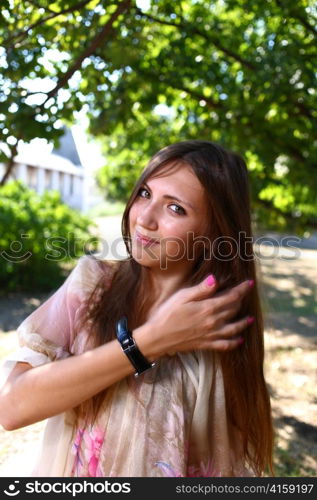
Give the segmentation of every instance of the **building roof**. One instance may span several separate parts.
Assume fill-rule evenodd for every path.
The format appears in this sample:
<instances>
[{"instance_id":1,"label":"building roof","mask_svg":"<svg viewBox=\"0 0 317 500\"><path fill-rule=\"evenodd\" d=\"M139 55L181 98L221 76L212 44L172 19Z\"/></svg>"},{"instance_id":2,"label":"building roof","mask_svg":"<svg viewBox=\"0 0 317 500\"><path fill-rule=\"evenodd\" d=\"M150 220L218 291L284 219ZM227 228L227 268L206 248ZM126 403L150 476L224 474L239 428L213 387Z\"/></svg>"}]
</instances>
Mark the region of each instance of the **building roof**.
<instances>
[{"instance_id":1,"label":"building roof","mask_svg":"<svg viewBox=\"0 0 317 500\"><path fill-rule=\"evenodd\" d=\"M60 140L60 146L53 149L51 153L46 149L37 150L36 146L30 147L30 145L19 151L14 160L18 163L38 167L40 167L51 170L57 170L66 173L73 174L77 176L84 177L85 173L85 170L79 156L75 141L72 133L70 129L64 126L65 133Z\"/></svg>"},{"instance_id":2,"label":"building roof","mask_svg":"<svg viewBox=\"0 0 317 500\"><path fill-rule=\"evenodd\" d=\"M78 152L74 138L70 128L64 126L64 135L60 139L60 143L58 148L53 148L52 154L60 156L68 160L74 164L74 165L82 167L82 164Z\"/></svg>"}]
</instances>

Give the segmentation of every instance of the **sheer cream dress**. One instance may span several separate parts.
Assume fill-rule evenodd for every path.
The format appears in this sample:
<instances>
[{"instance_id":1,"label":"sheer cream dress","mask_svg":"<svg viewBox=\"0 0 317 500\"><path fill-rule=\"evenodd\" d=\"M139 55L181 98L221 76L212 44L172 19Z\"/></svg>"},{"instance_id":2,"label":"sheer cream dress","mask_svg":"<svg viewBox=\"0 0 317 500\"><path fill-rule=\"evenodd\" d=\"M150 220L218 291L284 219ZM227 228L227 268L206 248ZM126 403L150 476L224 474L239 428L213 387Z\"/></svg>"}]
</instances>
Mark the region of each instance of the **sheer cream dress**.
<instances>
[{"instance_id":1,"label":"sheer cream dress","mask_svg":"<svg viewBox=\"0 0 317 500\"><path fill-rule=\"evenodd\" d=\"M241 459L238 435L229 424L226 413L223 379L219 361L216 352L198 350L188 353L177 353L161 357L155 367L137 378L132 374L109 388L99 418L93 426L81 420L76 420L73 409L52 417L47 420L36 462L30 475L36 477L190 477L249 476L255 473ZM21 323L17 330L20 348L5 359L2 369L4 381L18 361L24 361L35 367L80 354L90 348L88 334L84 329L75 335L75 325L89 295L103 272L109 287L119 261L98 261L91 256L83 255L78 261L75 267L63 284L56 292Z\"/></svg>"}]
</instances>

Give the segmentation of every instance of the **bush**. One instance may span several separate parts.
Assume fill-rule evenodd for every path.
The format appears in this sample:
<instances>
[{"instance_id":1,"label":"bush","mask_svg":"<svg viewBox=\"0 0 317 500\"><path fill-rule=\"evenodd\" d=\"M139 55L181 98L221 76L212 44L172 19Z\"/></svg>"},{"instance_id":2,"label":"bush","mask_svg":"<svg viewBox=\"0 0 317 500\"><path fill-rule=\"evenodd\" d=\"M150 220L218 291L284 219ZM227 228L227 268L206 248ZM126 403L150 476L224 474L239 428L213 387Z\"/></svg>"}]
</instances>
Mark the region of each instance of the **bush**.
<instances>
[{"instance_id":1,"label":"bush","mask_svg":"<svg viewBox=\"0 0 317 500\"><path fill-rule=\"evenodd\" d=\"M9 291L49 291L59 286L70 271L65 269L82 255L96 250L97 246L96 238L89 231L89 226L96 226L91 220L63 203L57 191L45 191L44 195L39 195L19 181L11 181L0 188L0 254L1 258L0 277L1 293Z\"/></svg>"}]
</instances>

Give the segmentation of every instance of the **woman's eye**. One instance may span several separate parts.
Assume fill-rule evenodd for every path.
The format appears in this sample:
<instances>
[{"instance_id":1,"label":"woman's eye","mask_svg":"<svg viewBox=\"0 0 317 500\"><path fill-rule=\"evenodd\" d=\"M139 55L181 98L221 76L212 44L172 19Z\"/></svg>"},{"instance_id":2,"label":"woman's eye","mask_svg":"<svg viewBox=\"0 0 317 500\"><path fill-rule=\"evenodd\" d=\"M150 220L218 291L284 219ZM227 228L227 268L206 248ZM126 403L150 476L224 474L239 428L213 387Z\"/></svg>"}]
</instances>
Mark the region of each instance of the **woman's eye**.
<instances>
[{"instance_id":1,"label":"woman's eye","mask_svg":"<svg viewBox=\"0 0 317 500\"><path fill-rule=\"evenodd\" d=\"M173 210L176 214L183 215L186 213L184 209L182 207L175 204L172 204L174 205L170 205L176 207L177 209L178 210Z\"/></svg>"},{"instance_id":2,"label":"woman's eye","mask_svg":"<svg viewBox=\"0 0 317 500\"><path fill-rule=\"evenodd\" d=\"M138 192L138 195L144 197L140 194L145 191L147 193L149 192L144 188L140 188Z\"/></svg>"},{"instance_id":3,"label":"woman's eye","mask_svg":"<svg viewBox=\"0 0 317 500\"><path fill-rule=\"evenodd\" d=\"M185 215L186 213L186 211L180 206L176 204L172 204L168 206L176 207L176 210L172 209L172 212L178 215ZM140 188L137 195L144 198L145 196L146 198L148 194L150 197L150 195L149 191L145 188ZM144 195L143 193L145 192L146 194Z\"/></svg>"}]
</instances>

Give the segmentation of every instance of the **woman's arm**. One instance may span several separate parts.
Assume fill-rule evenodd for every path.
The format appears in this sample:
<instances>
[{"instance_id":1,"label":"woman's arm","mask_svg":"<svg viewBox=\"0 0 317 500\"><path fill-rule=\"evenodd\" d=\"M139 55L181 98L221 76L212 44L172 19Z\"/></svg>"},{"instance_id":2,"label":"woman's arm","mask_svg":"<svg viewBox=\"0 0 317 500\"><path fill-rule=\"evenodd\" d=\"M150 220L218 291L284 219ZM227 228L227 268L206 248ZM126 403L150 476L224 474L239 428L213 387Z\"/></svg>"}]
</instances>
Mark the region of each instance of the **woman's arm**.
<instances>
[{"instance_id":1,"label":"woman's arm","mask_svg":"<svg viewBox=\"0 0 317 500\"><path fill-rule=\"evenodd\" d=\"M135 371L123 352L117 339L103 345L79 355L59 360L33 368L28 364L18 363L0 392L0 423L6 430L12 430L29 425L60 413L76 406ZM198 349L207 349L224 350L236 348L240 342L238 334L248 326L248 319L244 318L231 323L227 321L239 311L241 300L250 288L249 282L244 282L219 296L215 295L216 286L209 287L205 281L195 286L178 291L163 303L149 321L133 331L133 336L140 350L150 361L154 361L171 350L182 352Z\"/></svg>"},{"instance_id":2,"label":"woman's arm","mask_svg":"<svg viewBox=\"0 0 317 500\"><path fill-rule=\"evenodd\" d=\"M114 340L104 345L81 354L33 368L29 363L17 363L0 393L0 424L7 430L14 430L34 423L63 412L76 406L135 371L129 360L123 352L118 341ZM154 361L160 354L155 347L152 328L150 333L146 324L134 330L133 335L140 350L149 360Z\"/></svg>"}]
</instances>

